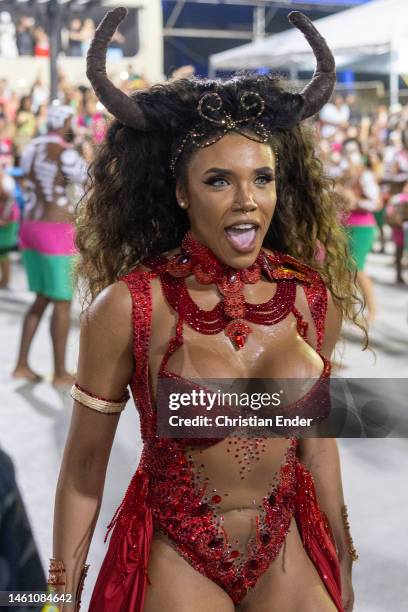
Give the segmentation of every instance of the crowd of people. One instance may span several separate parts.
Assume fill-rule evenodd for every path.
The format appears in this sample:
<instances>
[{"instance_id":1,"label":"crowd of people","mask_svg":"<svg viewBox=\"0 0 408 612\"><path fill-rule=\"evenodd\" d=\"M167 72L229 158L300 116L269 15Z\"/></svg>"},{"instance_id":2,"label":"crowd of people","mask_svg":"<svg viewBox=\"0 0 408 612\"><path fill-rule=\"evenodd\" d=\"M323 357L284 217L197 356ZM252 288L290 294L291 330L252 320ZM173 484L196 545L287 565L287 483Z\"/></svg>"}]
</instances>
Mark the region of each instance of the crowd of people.
<instances>
[{"instance_id":1,"label":"crowd of people","mask_svg":"<svg viewBox=\"0 0 408 612\"><path fill-rule=\"evenodd\" d=\"M366 259L378 236L379 242L378 252L384 253L387 236L385 226L391 227L390 238L394 244L395 260L395 283L405 284L403 272L403 254L408 242L408 106L395 105L390 107L378 106L372 114L363 115L359 112L355 97L337 96L321 110L319 120L319 154L329 174L335 181L335 188L345 202L344 222L349 239L351 251L357 266L357 279L366 301L368 324L375 319L377 308L373 283L365 270Z\"/></svg>"},{"instance_id":2,"label":"crowd of people","mask_svg":"<svg viewBox=\"0 0 408 612\"><path fill-rule=\"evenodd\" d=\"M49 37L43 25L37 22L33 16L27 15L23 15L15 21L12 16L7 10L0 13L0 57L8 59L20 56L49 57Z\"/></svg>"},{"instance_id":3,"label":"crowd of people","mask_svg":"<svg viewBox=\"0 0 408 612\"><path fill-rule=\"evenodd\" d=\"M1 188L0 220L3 230L0 242L0 247L4 262L6 246L4 236L6 221L19 215L23 211L26 194L26 177L21 163L24 152L33 140L49 134L50 128L49 116L51 107L66 106L72 109L72 120L69 131L64 137L89 165L93 159L95 148L104 138L107 122L107 114L87 87L73 87L65 83L63 78L60 82L59 100L51 106L48 105L48 92L41 79L37 78L34 82L30 91L20 96L8 84L6 79L0 79L0 156ZM7 283L5 279L0 277L0 286L4 287Z\"/></svg>"},{"instance_id":4,"label":"crowd of people","mask_svg":"<svg viewBox=\"0 0 408 612\"><path fill-rule=\"evenodd\" d=\"M46 26L32 15L22 15L16 19L7 11L0 11L0 57L6 59L14 58L18 56L48 57L50 52L50 44ZM61 31L61 46L60 51L64 54L71 57L84 57L87 52L89 45L95 31L95 20L88 16L83 18L73 17ZM123 57L123 45L126 39L120 32L116 32L109 51L109 56L115 58Z\"/></svg>"},{"instance_id":5,"label":"crowd of people","mask_svg":"<svg viewBox=\"0 0 408 612\"><path fill-rule=\"evenodd\" d=\"M44 135L47 131L48 90L39 76L28 92L20 96L14 90L9 87L6 79L0 79L0 153L2 166L18 165L20 157L24 149L34 137ZM68 105L73 109L75 116L75 144L81 148L85 157L91 157L91 146L98 143L104 138L106 124L105 115L88 88L80 86L73 87L60 78L59 100L61 104Z\"/></svg>"}]
</instances>

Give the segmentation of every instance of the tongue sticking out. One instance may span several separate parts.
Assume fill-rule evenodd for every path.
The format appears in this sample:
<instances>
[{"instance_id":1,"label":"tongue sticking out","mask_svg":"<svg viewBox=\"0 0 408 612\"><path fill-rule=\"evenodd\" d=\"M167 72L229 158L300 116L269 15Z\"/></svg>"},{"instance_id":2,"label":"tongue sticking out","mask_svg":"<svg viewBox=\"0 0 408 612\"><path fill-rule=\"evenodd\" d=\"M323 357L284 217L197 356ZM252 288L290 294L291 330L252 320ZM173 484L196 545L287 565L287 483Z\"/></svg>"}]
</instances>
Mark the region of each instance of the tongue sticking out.
<instances>
[{"instance_id":1,"label":"tongue sticking out","mask_svg":"<svg viewBox=\"0 0 408 612\"><path fill-rule=\"evenodd\" d=\"M255 240L256 236L256 228L241 230L233 228L226 229L227 236L233 247L238 250L244 250L250 248L253 244Z\"/></svg>"}]
</instances>

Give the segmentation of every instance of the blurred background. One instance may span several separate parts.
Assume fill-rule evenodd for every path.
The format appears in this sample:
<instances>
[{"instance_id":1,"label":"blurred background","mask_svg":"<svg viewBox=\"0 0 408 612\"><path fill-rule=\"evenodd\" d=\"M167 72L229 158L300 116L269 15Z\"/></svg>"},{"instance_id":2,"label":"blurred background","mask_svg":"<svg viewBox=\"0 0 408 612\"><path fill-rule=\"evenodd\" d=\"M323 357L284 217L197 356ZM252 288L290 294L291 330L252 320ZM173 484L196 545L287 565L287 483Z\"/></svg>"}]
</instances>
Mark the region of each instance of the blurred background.
<instances>
[{"instance_id":1,"label":"blurred background","mask_svg":"<svg viewBox=\"0 0 408 612\"><path fill-rule=\"evenodd\" d=\"M347 325L335 357L336 375L366 380L380 378L389 386L389 404L392 412L392 380L408 376L408 1L404 0L292 0L122 0L129 12L108 50L108 74L128 94L163 80L194 76L226 77L241 69L261 74L279 73L293 91L301 89L313 74L314 60L301 34L289 26L287 15L293 9L303 10L315 23L335 53L338 79L334 97L310 123L316 135L316 151L339 192L348 204L343 220L358 269L358 286L365 298L371 350L362 351L362 335ZM0 589L33 588L20 577L29 575L40 586L52 551L52 517L55 487L72 405L66 386L56 385L52 345L53 315L46 308L30 350L30 366L41 378L11 376L21 356L20 337L24 318L32 303L22 260L19 232L32 194L34 179L24 160L25 153L35 139L55 138L55 128L49 122L50 109L71 107L72 115L69 143L79 165L89 166L111 119L91 91L85 73L85 57L96 26L108 8L120 5L112 1L74 0L0 1L0 447L4 453L0 455ZM405 514L407 504L408 440L395 437L381 438L381 427L372 439L340 440L345 494L360 560L355 566L356 612L405 612L408 599L406 547L408 542ZM137 465L140 448L136 410L130 403L121 419L112 452L102 509L89 556L91 568L84 592L84 610L107 545L102 544L106 527ZM75 295L70 312L70 326L66 354L66 372L76 372L80 305ZM64 196L72 210L84 191L85 175L80 173L66 180Z\"/></svg>"}]
</instances>

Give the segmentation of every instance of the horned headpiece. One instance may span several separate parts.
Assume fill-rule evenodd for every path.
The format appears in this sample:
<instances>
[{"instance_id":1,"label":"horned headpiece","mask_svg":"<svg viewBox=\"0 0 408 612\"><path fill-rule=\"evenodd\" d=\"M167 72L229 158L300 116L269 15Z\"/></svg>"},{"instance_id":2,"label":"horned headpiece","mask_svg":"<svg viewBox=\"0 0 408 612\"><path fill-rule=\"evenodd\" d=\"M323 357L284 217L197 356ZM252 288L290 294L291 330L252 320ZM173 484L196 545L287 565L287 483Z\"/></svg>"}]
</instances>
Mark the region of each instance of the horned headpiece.
<instances>
[{"instance_id":1,"label":"horned headpiece","mask_svg":"<svg viewBox=\"0 0 408 612\"><path fill-rule=\"evenodd\" d=\"M216 92L207 92L200 99L197 106L198 122L181 140L171 162L173 168L186 143L190 139L198 146L207 146L229 131L239 131L249 127L261 141L265 141L271 136L263 122L265 111L265 101L257 92L246 91L241 96L234 116L224 110L222 97ZM106 57L107 49L116 29L128 13L125 8L116 8L106 14L96 31L87 56L87 75L97 96L104 106L123 124L141 131L148 132L155 129L146 118L138 102L115 87L106 75ZM304 14L296 11L289 13L289 21L303 33L311 47L316 58L316 66L312 79L299 94L286 93L286 95L300 97L302 102L300 114L296 116L296 121L301 121L316 114L329 99L333 91L336 79L334 58L324 39L311 22ZM210 124L218 129L218 137L207 139L205 126Z\"/></svg>"}]
</instances>

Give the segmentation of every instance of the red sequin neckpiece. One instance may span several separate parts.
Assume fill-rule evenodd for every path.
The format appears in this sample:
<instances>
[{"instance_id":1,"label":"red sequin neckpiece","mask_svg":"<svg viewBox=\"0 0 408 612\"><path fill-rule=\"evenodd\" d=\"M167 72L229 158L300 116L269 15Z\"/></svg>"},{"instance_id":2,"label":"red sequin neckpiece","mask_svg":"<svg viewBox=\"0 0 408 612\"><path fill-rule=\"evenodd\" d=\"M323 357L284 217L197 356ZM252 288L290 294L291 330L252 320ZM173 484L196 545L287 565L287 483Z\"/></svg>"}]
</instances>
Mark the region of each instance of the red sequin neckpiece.
<instances>
[{"instance_id":1,"label":"red sequin neckpiece","mask_svg":"<svg viewBox=\"0 0 408 612\"><path fill-rule=\"evenodd\" d=\"M219 261L210 249L201 244L188 232L182 242L182 253L171 257L166 264L167 280L164 284L164 291L170 304L191 327L204 334L215 334L223 330L237 350L243 348L249 335L252 331L249 322L267 325L275 324L284 318L292 308L296 290L293 282L286 282L284 278L278 283L275 295L265 303L255 304L246 302L243 291L246 283L255 284L263 275L274 281L274 267L280 263L279 258L261 251L253 265L248 268L239 270L227 266ZM185 278L193 274L198 282L204 284L215 284L221 297L220 302L210 311L200 309L192 299L185 285Z\"/></svg>"}]
</instances>

